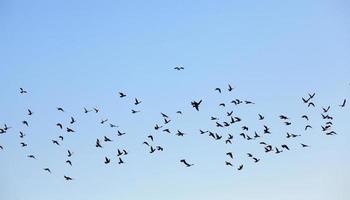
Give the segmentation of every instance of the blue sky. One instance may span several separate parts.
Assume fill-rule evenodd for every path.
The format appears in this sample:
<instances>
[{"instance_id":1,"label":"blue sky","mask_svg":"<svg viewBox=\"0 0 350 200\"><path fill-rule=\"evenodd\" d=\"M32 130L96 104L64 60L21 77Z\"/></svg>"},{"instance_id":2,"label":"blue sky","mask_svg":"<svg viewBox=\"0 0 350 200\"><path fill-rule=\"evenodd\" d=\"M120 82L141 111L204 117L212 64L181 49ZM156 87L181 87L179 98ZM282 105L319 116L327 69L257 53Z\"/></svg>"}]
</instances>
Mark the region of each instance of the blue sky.
<instances>
[{"instance_id":1,"label":"blue sky","mask_svg":"<svg viewBox=\"0 0 350 200\"><path fill-rule=\"evenodd\" d=\"M0 1L0 71L1 109L0 124L6 123L14 127L9 132L0 136L0 144L5 148L0 153L0 199L28 200L61 199L185 199L277 199L333 199L342 200L349 199L350 162L348 142L350 138L348 125L349 107L341 109L337 106L345 98L349 99L350 51L350 29L349 2L343 0L287 1L155 1L8 1ZM277 145L287 143L293 150L277 155L264 154L262 148L254 142L243 141L238 135L241 131L239 125L228 130L235 135L234 143L228 146L197 133L199 128L220 131L209 120L210 116L223 116L228 110L234 110L252 130L260 130L264 123L268 123L274 133L267 140ZM330 138L321 134L321 106L331 105L331 114L335 116L334 129L339 135ZM179 129L189 134L182 138L155 132L152 126L162 122L160 111L169 114L173 122L169 125L173 131ZM155 143L162 145L166 151L152 155L142 143L149 134L155 134ZM67 124L71 115L76 118L76 134L70 136L58 130L55 125L58 121ZM224 165L226 151L233 151L237 157L234 161L235 166L244 163L245 169L239 172ZM237 98L255 101L256 105L235 107L230 105L224 109L217 104L230 101ZM128 133L122 137L116 137L116 131L100 124L100 120L106 118L120 126L120 130ZM125 148L129 150L125 166L118 166L115 161L117 148ZM316 92L315 100L316 108L307 108L300 99L309 92ZM94 148L95 139L109 135L115 141L101 149ZM311 116L310 124L314 127L308 134L303 131L305 122L299 117L304 114ZM281 113L290 117L293 124L288 130L278 118ZM65 165L67 148L74 150L73 167ZM286 140L285 135L287 131L303 133L303 137L293 140ZM229 83L236 88L232 93L224 92L220 95L213 90L217 87L225 89ZM22 140L17 136L20 130L25 131L28 148L21 148L19 144ZM191 100L204 99L199 113L190 106ZM59 147L54 146L50 139L56 139L61 134L65 134L65 142ZM89 108L98 106L101 111L97 114L83 114L83 107ZM262 160L256 165L244 155L250 151ZM196 164L186 169L178 161L183 158ZM112 157L112 164L107 166L103 164L104 156ZM128 94L128 99L119 99L117 94L120 90ZM72 176L75 180L68 183L63 180L63 174ZM137 107L133 106L134 96L144 101ZM311 148L302 150L299 146L300 141L309 144ZM20 86L30 91L27 95L19 95ZM257 113L264 114L266 122L257 121ZM32 153L38 157L37 161L30 160L25 156ZM28 120L31 126L27 129L21 124L21 120ZM43 167L49 167L54 172L50 175L42 171ZM179 72L172 69L180 64L186 69ZM135 108L143 111L133 116L130 110ZM59 114L55 109L62 106L67 112ZM26 114L29 107L35 114L29 118ZM176 110L183 110L183 117L176 114Z\"/></svg>"}]
</instances>

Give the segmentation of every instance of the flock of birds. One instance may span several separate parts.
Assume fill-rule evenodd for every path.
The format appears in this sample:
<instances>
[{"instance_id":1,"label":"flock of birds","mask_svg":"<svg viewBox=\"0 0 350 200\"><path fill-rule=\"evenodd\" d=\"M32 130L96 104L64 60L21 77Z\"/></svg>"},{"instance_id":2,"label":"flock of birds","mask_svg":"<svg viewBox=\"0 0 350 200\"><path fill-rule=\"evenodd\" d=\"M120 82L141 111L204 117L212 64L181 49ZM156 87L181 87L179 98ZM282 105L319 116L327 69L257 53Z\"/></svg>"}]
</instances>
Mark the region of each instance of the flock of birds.
<instances>
[{"instance_id":1,"label":"flock of birds","mask_svg":"<svg viewBox=\"0 0 350 200\"><path fill-rule=\"evenodd\" d=\"M271 128L267 125L263 125L261 130L256 130L249 132L251 130L241 117L235 115L233 110L229 110L224 113L225 119L212 116L208 120L212 122L215 129L211 130L205 130L199 129L199 135L206 135L210 138L217 141L222 141L226 145L232 144L234 138L234 134L222 134L223 131L215 131L218 129L222 130L231 126L236 125L240 126L241 131L238 136L245 140L257 140L264 153L272 153L279 154L285 151L289 151L292 149L286 144L272 145L263 140L265 136L272 134ZM326 135L337 135L333 128L333 117L329 113L331 106L322 107L321 114L325 124L321 126L320 131ZM161 112L161 118L162 124L158 123L153 126L155 132L173 133L177 136L182 137L187 134L179 130L174 131L167 127L172 121L168 114ZM158 151L164 151L163 147L159 145L154 145L155 136L151 134L141 143L146 146L148 152L152 154ZM70 117L68 125L58 122L56 124L57 128L64 131L68 134L72 134L76 132L72 127L76 122L75 117ZM235 153L231 152L224 152L228 159L223 163L229 167L234 167L238 170L242 170L244 167L243 163L234 164ZM244 100L238 98L226 103L220 103L218 107L230 107L226 104L231 104L238 106L242 104L247 105L254 105L254 101ZM302 102L308 107L316 107L314 100L316 93L309 93L306 97L302 97ZM113 141L110 137L104 136L101 138L96 138L95 145L96 148L103 148L103 145ZM124 149L117 149L117 164L124 164L124 157L128 155L128 150ZM200 113L203 100L192 100L190 105ZM287 115L280 115L279 118L285 126L289 126L293 123ZM60 134L57 139L51 139L53 145L60 146L66 136ZM66 164L72 166L73 162L72 158L74 154L72 150L68 149L67 154ZM24 148L29 145L24 141L26 135L23 130L18 132L21 139L20 145ZM313 129L312 125L308 123L310 116L306 115L300 116L306 123L304 130ZM12 127L6 124L0 128L0 135L8 133ZM195 164L186 159L182 159L178 161L186 167L191 167ZM118 126L109 122L107 118L101 120L99 124L108 124L110 128L118 128ZM91 112L98 113L100 109L95 107L90 109L84 108L83 112L86 114ZM255 163L259 162L261 159L250 153L246 155ZM286 139L300 137L303 135L287 132ZM139 98L134 98L133 106L137 106L143 102ZM257 120L264 122L265 118L263 114L257 113ZM106 165L111 163L113 159L106 156L103 162ZM23 120L22 125L27 128L31 125L29 120ZM127 94L123 92L119 92L119 99L128 98ZM337 107L344 108L346 105L346 99L343 99ZM21 87L19 93L22 95L28 94L28 91ZM36 160L38 158L33 154L28 154L27 158ZM57 112L65 113L65 109L61 107L56 107ZM68 181L73 180L72 176L63 175L63 178ZM214 91L220 94L225 91L220 88L215 88ZM27 109L27 115L31 117L34 113L31 109ZM50 168L44 166L43 170L50 174L52 172ZM308 144L300 143L300 148L306 148L310 147ZM117 130L117 136L122 136L127 133ZM131 109L131 113L134 114L141 112L141 110ZM230 85L228 85L227 91L231 92L235 89ZM184 70L184 67L175 67L174 69L178 71ZM0 144L0 151L4 151L5 147ZM176 114L183 115L183 111L176 111Z\"/></svg>"}]
</instances>

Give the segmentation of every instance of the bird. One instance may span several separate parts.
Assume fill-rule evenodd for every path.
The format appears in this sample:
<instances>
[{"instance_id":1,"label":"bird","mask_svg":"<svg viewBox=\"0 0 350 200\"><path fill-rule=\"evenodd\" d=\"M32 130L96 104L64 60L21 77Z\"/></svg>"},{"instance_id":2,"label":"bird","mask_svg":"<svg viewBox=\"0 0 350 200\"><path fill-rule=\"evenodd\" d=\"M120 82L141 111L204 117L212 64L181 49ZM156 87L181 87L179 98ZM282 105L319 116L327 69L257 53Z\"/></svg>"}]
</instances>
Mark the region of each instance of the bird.
<instances>
[{"instance_id":1,"label":"bird","mask_svg":"<svg viewBox=\"0 0 350 200\"><path fill-rule=\"evenodd\" d=\"M237 170L239 170L239 171L243 169L243 164L239 166Z\"/></svg>"},{"instance_id":2,"label":"bird","mask_svg":"<svg viewBox=\"0 0 350 200\"><path fill-rule=\"evenodd\" d=\"M171 120L166 118L164 118L164 124L169 124L167 123L171 122Z\"/></svg>"},{"instance_id":3,"label":"bird","mask_svg":"<svg viewBox=\"0 0 350 200\"><path fill-rule=\"evenodd\" d=\"M64 139L64 137L63 136L59 136L59 137L61 140L62 142Z\"/></svg>"},{"instance_id":4,"label":"bird","mask_svg":"<svg viewBox=\"0 0 350 200\"><path fill-rule=\"evenodd\" d=\"M67 127L66 130L68 132L76 132L72 129Z\"/></svg>"},{"instance_id":5,"label":"bird","mask_svg":"<svg viewBox=\"0 0 350 200\"><path fill-rule=\"evenodd\" d=\"M312 99L315 95L315 93L312 94L308 93L309 97L309 99Z\"/></svg>"},{"instance_id":6,"label":"bird","mask_svg":"<svg viewBox=\"0 0 350 200\"><path fill-rule=\"evenodd\" d=\"M221 93L221 89L219 88L215 88L215 90L219 92L220 93Z\"/></svg>"},{"instance_id":7,"label":"bird","mask_svg":"<svg viewBox=\"0 0 350 200\"><path fill-rule=\"evenodd\" d=\"M310 146L302 143L300 143L303 148L308 147Z\"/></svg>"},{"instance_id":8,"label":"bird","mask_svg":"<svg viewBox=\"0 0 350 200\"><path fill-rule=\"evenodd\" d=\"M60 145L57 140L52 140L53 144Z\"/></svg>"},{"instance_id":9,"label":"bird","mask_svg":"<svg viewBox=\"0 0 350 200\"><path fill-rule=\"evenodd\" d=\"M232 160L233 158L233 153L231 152L227 152L226 155L228 155Z\"/></svg>"},{"instance_id":10,"label":"bird","mask_svg":"<svg viewBox=\"0 0 350 200\"><path fill-rule=\"evenodd\" d=\"M204 131L200 129L199 132L200 130L200 134L204 134L208 132L209 131Z\"/></svg>"},{"instance_id":11,"label":"bird","mask_svg":"<svg viewBox=\"0 0 350 200\"><path fill-rule=\"evenodd\" d=\"M180 114L182 115L183 114L182 111L178 111L175 113Z\"/></svg>"},{"instance_id":12,"label":"bird","mask_svg":"<svg viewBox=\"0 0 350 200\"><path fill-rule=\"evenodd\" d=\"M20 138L22 138L26 135L24 133L20 131L19 134L20 132Z\"/></svg>"},{"instance_id":13,"label":"bird","mask_svg":"<svg viewBox=\"0 0 350 200\"><path fill-rule=\"evenodd\" d=\"M166 118L164 118L164 124L169 124L167 123L171 122L171 120Z\"/></svg>"},{"instance_id":14,"label":"bird","mask_svg":"<svg viewBox=\"0 0 350 200\"><path fill-rule=\"evenodd\" d=\"M227 161L225 161L225 165L229 166L233 166L232 163L231 163Z\"/></svg>"},{"instance_id":15,"label":"bird","mask_svg":"<svg viewBox=\"0 0 350 200\"><path fill-rule=\"evenodd\" d=\"M22 125L23 124L27 126L29 126L27 121L22 121Z\"/></svg>"},{"instance_id":16,"label":"bird","mask_svg":"<svg viewBox=\"0 0 350 200\"><path fill-rule=\"evenodd\" d=\"M72 124L76 122L74 118L72 116L71 119L70 124Z\"/></svg>"},{"instance_id":17,"label":"bird","mask_svg":"<svg viewBox=\"0 0 350 200\"><path fill-rule=\"evenodd\" d=\"M303 115L302 118L306 119L308 122L309 119L307 115Z\"/></svg>"},{"instance_id":18,"label":"bird","mask_svg":"<svg viewBox=\"0 0 350 200\"><path fill-rule=\"evenodd\" d=\"M178 71L185 69L183 68L185 67L177 67L179 66L173 68Z\"/></svg>"},{"instance_id":19,"label":"bird","mask_svg":"<svg viewBox=\"0 0 350 200\"><path fill-rule=\"evenodd\" d=\"M27 157L30 158L35 159L37 158L33 155L28 155Z\"/></svg>"},{"instance_id":20,"label":"bird","mask_svg":"<svg viewBox=\"0 0 350 200\"><path fill-rule=\"evenodd\" d=\"M61 107L60 107L55 108L59 111L64 112L64 109Z\"/></svg>"},{"instance_id":21,"label":"bird","mask_svg":"<svg viewBox=\"0 0 350 200\"><path fill-rule=\"evenodd\" d=\"M148 153L153 153L157 150L152 147L154 146L150 146L150 152Z\"/></svg>"},{"instance_id":22,"label":"bird","mask_svg":"<svg viewBox=\"0 0 350 200\"><path fill-rule=\"evenodd\" d=\"M0 149L3 150L4 149L3 146L0 145Z\"/></svg>"},{"instance_id":23,"label":"bird","mask_svg":"<svg viewBox=\"0 0 350 200\"><path fill-rule=\"evenodd\" d=\"M283 120L288 120L289 118L287 116L281 115L278 117Z\"/></svg>"},{"instance_id":24,"label":"bird","mask_svg":"<svg viewBox=\"0 0 350 200\"><path fill-rule=\"evenodd\" d=\"M257 132L255 132L254 138L259 138L261 136L257 134Z\"/></svg>"},{"instance_id":25,"label":"bird","mask_svg":"<svg viewBox=\"0 0 350 200\"><path fill-rule=\"evenodd\" d=\"M244 100L245 104L256 104L253 102L245 100L245 102Z\"/></svg>"},{"instance_id":26,"label":"bird","mask_svg":"<svg viewBox=\"0 0 350 200\"><path fill-rule=\"evenodd\" d=\"M154 128L156 130L157 130L163 127L164 126L159 126L157 123Z\"/></svg>"},{"instance_id":27,"label":"bird","mask_svg":"<svg viewBox=\"0 0 350 200\"><path fill-rule=\"evenodd\" d=\"M117 155L118 157L122 155L123 155L123 153L119 148L117 151Z\"/></svg>"},{"instance_id":28,"label":"bird","mask_svg":"<svg viewBox=\"0 0 350 200\"><path fill-rule=\"evenodd\" d=\"M70 181L74 179L68 176L63 175L65 176L64 177L66 181Z\"/></svg>"},{"instance_id":29,"label":"bird","mask_svg":"<svg viewBox=\"0 0 350 200\"><path fill-rule=\"evenodd\" d=\"M122 132L119 130L117 131L118 135L117 133L118 136L122 136L126 134L126 132Z\"/></svg>"},{"instance_id":30,"label":"bird","mask_svg":"<svg viewBox=\"0 0 350 200\"><path fill-rule=\"evenodd\" d=\"M192 101L191 104L197 111L199 111L199 106L202 102L202 100L198 101L200 102Z\"/></svg>"},{"instance_id":31,"label":"bird","mask_svg":"<svg viewBox=\"0 0 350 200\"><path fill-rule=\"evenodd\" d=\"M118 164L123 164L124 162L119 156L119 160Z\"/></svg>"},{"instance_id":32,"label":"bird","mask_svg":"<svg viewBox=\"0 0 350 200\"><path fill-rule=\"evenodd\" d=\"M48 172L51 173L51 170L48 168L47 168L42 169Z\"/></svg>"},{"instance_id":33,"label":"bird","mask_svg":"<svg viewBox=\"0 0 350 200\"><path fill-rule=\"evenodd\" d=\"M233 89L229 83L228 86L228 91L230 91L231 92L234 88Z\"/></svg>"},{"instance_id":34,"label":"bird","mask_svg":"<svg viewBox=\"0 0 350 200\"><path fill-rule=\"evenodd\" d=\"M110 124L110 127L113 128L117 128L119 126L112 124Z\"/></svg>"},{"instance_id":35,"label":"bird","mask_svg":"<svg viewBox=\"0 0 350 200\"><path fill-rule=\"evenodd\" d=\"M22 88L20 88L20 93L22 94L26 94L28 92Z\"/></svg>"},{"instance_id":36,"label":"bird","mask_svg":"<svg viewBox=\"0 0 350 200\"><path fill-rule=\"evenodd\" d=\"M194 165L195 164L189 164L185 159L181 159L180 162L184 164L186 167L190 167Z\"/></svg>"},{"instance_id":37,"label":"bird","mask_svg":"<svg viewBox=\"0 0 350 200\"><path fill-rule=\"evenodd\" d=\"M104 141L107 142L111 142L113 141L109 138L105 136L104 137Z\"/></svg>"},{"instance_id":38,"label":"bird","mask_svg":"<svg viewBox=\"0 0 350 200\"><path fill-rule=\"evenodd\" d=\"M253 157L254 162L256 163L260 161L260 159Z\"/></svg>"},{"instance_id":39,"label":"bird","mask_svg":"<svg viewBox=\"0 0 350 200\"><path fill-rule=\"evenodd\" d=\"M131 112L132 110L132 114L135 114L140 112L140 110L133 110L132 108Z\"/></svg>"},{"instance_id":40,"label":"bird","mask_svg":"<svg viewBox=\"0 0 350 200\"><path fill-rule=\"evenodd\" d=\"M328 108L322 108L324 113L328 112L330 108L330 106L326 107Z\"/></svg>"},{"instance_id":41,"label":"bird","mask_svg":"<svg viewBox=\"0 0 350 200\"><path fill-rule=\"evenodd\" d=\"M100 145L100 140L98 138L96 141L96 145L94 146L101 148L102 148L101 143Z\"/></svg>"},{"instance_id":42,"label":"bird","mask_svg":"<svg viewBox=\"0 0 350 200\"><path fill-rule=\"evenodd\" d=\"M105 158L105 162L104 163L106 164L110 163L110 159L106 157Z\"/></svg>"},{"instance_id":43,"label":"bird","mask_svg":"<svg viewBox=\"0 0 350 200\"><path fill-rule=\"evenodd\" d=\"M227 116L231 116L233 113L233 111L229 111L231 112L227 112Z\"/></svg>"},{"instance_id":44,"label":"bird","mask_svg":"<svg viewBox=\"0 0 350 200\"><path fill-rule=\"evenodd\" d=\"M308 128L312 128L312 126L311 125L306 125L305 128L305 132Z\"/></svg>"},{"instance_id":45,"label":"bird","mask_svg":"<svg viewBox=\"0 0 350 200\"><path fill-rule=\"evenodd\" d=\"M94 113L98 113L99 111L99 109L95 107L92 109L96 112Z\"/></svg>"},{"instance_id":46,"label":"bird","mask_svg":"<svg viewBox=\"0 0 350 200\"><path fill-rule=\"evenodd\" d=\"M88 110L88 109L84 107L84 112L85 114L92 111L93 110Z\"/></svg>"},{"instance_id":47,"label":"bird","mask_svg":"<svg viewBox=\"0 0 350 200\"><path fill-rule=\"evenodd\" d=\"M346 103L346 99L344 99L341 105L338 105L341 107L345 107Z\"/></svg>"},{"instance_id":48,"label":"bird","mask_svg":"<svg viewBox=\"0 0 350 200\"><path fill-rule=\"evenodd\" d=\"M162 117L167 118L169 118L169 116L161 112Z\"/></svg>"},{"instance_id":49,"label":"bird","mask_svg":"<svg viewBox=\"0 0 350 200\"><path fill-rule=\"evenodd\" d=\"M72 162L70 160L66 160L66 163L70 165L71 166L72 166Z\"/></svg>"},{"instance_id":50,"label":"bird","mask_svg":"<svg viewBox=\"0 0 350 200\"><path fill-rule=\"evenodd\" d=\"M103 124L109 120L107 119L102 119L100 123Z\"/></svg>"},{"instance_id":51,"label":"bird","mask_svg":"<svg viewBox=\"0 0 350 200\"><path fill-rule=\"evenodd\" d=\"M254 156L250 153L247 153L248 158L249 157L253 157Z\"/></svg>"},{"instance_id":52,"label":"bird","mask_svg":"<svg viewBox=\"0 0 350 200\"><path fill-rule=\"evenodd\" d=\"M4 126L4 130L7 131L7 130L13 128L8 126L7 125L5 122Z\"/></svg>"},{"instance_id":53,"label":"bird","mask_svg":"<svg viewBox=\"0 0 350 200\"><path fill-rule=\"evenodd\" d=\"M265 117L260 114L258 114L259 118L259 120L263 120L264 118Z\"/></svg>"},{"instance_id":54,"label":"bird","mask_svg":"<svg viewBox=\"0 0 350 200\"><path fill-rule=\"evenodd\" d=\"M186 134L180 131L178 129L176 135L179 136L184 136Z\"/></svg>"},{"instance_id":55,"label":"bird","mask_svg":"<svg viewBox=\"0 0 350 200\"><path fill-rule=\"evenodd\" d=\"M119 97L122 98L126 97L126 94L122 93L124 92L119 92Z\"/></svg>"},{"instance_id":56,"label":"bird","mask_svg":"<svg viewBox=\"0 0 350 200\"><path fill-rule=\"evenodd\" d=\"M308 105L308 107L313 106L311 107L315 107L315 104L313 102L309 102Z\"/></svg>"},{"instance_id":57,"label":"bird","mask_svg":"<svg viewBox=\"0 0 350 200\"><path fill-rule=\"evenodd\" d=\"M28 145L26 143L22 142L20 143L22 147L26 147Z\"/></svg>"},{"instance_id":58,"label":"bird","mask_svg":"<svg viewBox=\"0 0 350 200\"><path fill-rule=\"evenodd\" d=\"M73 154L74 153L69 150L67 150L68 154L68 157L71 157Z\"/></svg>"},{"instance_id":59,"label":"bird","mask_svg":"<svg viewBox=\"0 0 350 200\"><path fill-rule=\"evenodd\" d=\"M34 113L29 109L27 109L28 113L28 115L32 115Z\"/></svg>"},{"instance_id":60,"label":"bird","mask_svg":"<svg viewBox=\"0 0 350 200\"><path fill-rule=\"evenodd\" d=\"M281 147L285 149L290 150L288 146L285 144L281 145Z\"/></svg>"},{"instance_id":61,"label":"bird","mask_svg":"<svg viewBox=\"0 0 350 200\"><path fill-rule=\"evenodd\" d=\"M61 123L57 123L56 126L58 126L61 130L63 127L63 125Z\"/></svg>"},{"instance_id":62,"label":"bird","mask_svg":"<svg viewBox=\"0 0 350 200\"><path fill-rule=\"evenodd\" d=\"M163 132L166 132L171 133L169 129L164 129Z\"/></svg>"},{"instance_id":63,"label":"bird","mask_svg":"<svg viewBox=\"0 0 350 200\"><path fill-rule=\"evenodd\" d=\"M156 146L156 149L159 151L163 151L164 150L163 147L160 146Z\"/></svg>"},{"instance_id":64,"label":"bird","mask_svg":"<svg viewBox=\"0 0 350 200\"><path fill-rule=\"evenodd\" d=\"M136 97L135 99L135 103L133 104L137 105L143 102L141 101L139 101Z\"/></svg>"}]
</instances>

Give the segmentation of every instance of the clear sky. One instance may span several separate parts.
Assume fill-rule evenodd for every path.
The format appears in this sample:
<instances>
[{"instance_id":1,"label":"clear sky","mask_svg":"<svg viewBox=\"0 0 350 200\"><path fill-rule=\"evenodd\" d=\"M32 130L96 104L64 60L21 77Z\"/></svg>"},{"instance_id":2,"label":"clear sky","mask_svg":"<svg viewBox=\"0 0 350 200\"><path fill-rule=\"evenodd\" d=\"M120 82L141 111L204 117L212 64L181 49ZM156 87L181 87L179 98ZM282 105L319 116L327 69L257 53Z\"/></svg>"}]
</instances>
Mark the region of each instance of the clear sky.
<instances>
[{"instance_id":1,"label":"clear sky","mask_svg":"<svg viewBox=\"0 0 350 200\"><path fill-rule=\"evenodd\" d=\"M5 123L13 127L5 134L0 135L0 144L5 148L0 153L0 200L76 200L145 199L156 200L229 199L251 200L256 199L283 200L346 200L350 199L349 106L342 109L338 106L344 98L350 99L350 4L347 0L234 1L34 1L2 0L0 4L0 83L1 99L0 128ZM250 126L249 134L262 130L263 123L271 126L272 135L261 140L277 145L288 144L292 150L278 155L265 153L258 141L245 141L239 135L242 125ZM217 129L209 116L223 117L230 110L243 119L244 123L225 129ZM334 116L334 126L337 136L326 136L321 133L321 107L331 105L330 115ZM168 114L172 120L169 127L174 133L177 129L187 133L184 137L154 131L153 125L163 123L160 111ZM233 145L225 145L223 141L215 141L207 135L199 135L199 128L216 131L225 136L229 133L234 135ZM151 154L143 143L151 133L155 138L154 145L163 145L164 151ZM68 126L71 115L78 121L71 126L77 132L69 135L55 126L58 121ZM100 124L100 119L106 119L120 126L119 130L128 133L121 137L116 137L116 130ZM101 149L94 148L96 138L101 138L105 135L115 140ZM116 152L119 147L129 151L123 166L117 165ZM300 99L315 91L315 108L307 108ZM236 98L254 101L255 105L234 106L228 102ZM304 132L305 121L299 117L304 114L309 115L313 129ZM65 163L67 148L74 151L72 168ZM233 168L224 165L228 150L234 153ZM278 117L280 113L289 116L292 126L286 127ZM199 113L191 107L190 101L203 99ZM100 107L100 113L83 114L83 108ZM299 138L288 140L284 137L287 131L302 134ZM60 134L66 137L59 147L51 143L51 139L57 139ZM249 152L262 160L255 164L245 155ZM183 158L196 165L186 168L178 161ZM134 96L143 101L139 106L132 105ZM112 158L110 166L103 163L105 156ZM26 95L19 95L20 86L29 91ZM119 99L118 91L126 92L127 98ZM228 83L236 88L230 93L226 90ZM186 68L182 71L174 71L174 67L180 65ZM264 121L258 121L257 112L265 116ZM38 160L27 159L27 154L34 154ZM58 113L55 107L64 107L65 113ZM31 125L27 128L20 123L25 119ZM63 174L75 179L70 182L64 180ZM217 87L224 89L222 95L213 90ZM19 130L27 134L23 139L19 139ZM25 149L19 146L22 141L29 143ZM239 164L245 164L242 171L235 170ZM301 141L312 148L300 148ZM43 171L48 166L52 171L51 175ZM28 107L35 113L27 117ZM131 114L131 109L142 110L136 114ZM217 106L223 102L228 103L225 108ZM183 111L183 116L176 114L177 109Z\"/></svg>"}]
</instances>

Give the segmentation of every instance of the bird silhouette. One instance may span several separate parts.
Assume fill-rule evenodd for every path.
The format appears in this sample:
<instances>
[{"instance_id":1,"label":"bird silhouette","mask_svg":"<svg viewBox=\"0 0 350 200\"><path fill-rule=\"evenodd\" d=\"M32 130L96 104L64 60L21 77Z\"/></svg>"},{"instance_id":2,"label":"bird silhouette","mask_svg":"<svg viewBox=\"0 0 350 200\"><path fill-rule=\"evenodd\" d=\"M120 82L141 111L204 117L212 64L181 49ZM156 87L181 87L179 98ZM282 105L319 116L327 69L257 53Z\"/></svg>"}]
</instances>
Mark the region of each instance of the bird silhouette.
<instances>
[{"instance_id":1,"label":"bird silhouette","mask_svg":"<svg viewBox=\"0 0 350 200\"><path fill-rule=\"evenodd\" d=\"M104 137L104 141L107 142L111 142L113 141L109 138L105 136Z\"/></svg>"},{"instance_id":2,"label":"bird silhouette","mask_svg":"<svg viewBox=\"0 0 350 200\"><path fill-rule=\"evenodd\" d=\"M239 170L239 171L243 169L243 164L239 166L237 170Z\"/></svg>"},{"instance_id":3,"label":"bird silhouette","mask_svg":"<svg viewBox=\"0 0 350 200\"><path fill-rule=\"evenodd\" d=\"M22 125L23 124L27 126L29 126L27 121L22 121Z\"/></svg>"},{"instance_id":4,"label":"bird silhouette","mask_svg":"<svg viewBox=\"0 0 350 200\"><path fill-rule=\"evenodd\" d=\"M20 88L20 93L22 94L26 94L28 92L22 88Z\"/></svg>"},{"instance_id":5,"label":"bird silhouette","mask_svg":"<svg viewBox=\"0 0 350 200\"><path fill-rule=\"evenodd\" d=\"M215 88L215 90L219 92L220 93L221 93L221 89L219 88Z\"/></svg>"},{"instance_id":6,"label":"bird silhouette","mask_svg":"<svg viewBox=\"0 0 350 200\"><path fill-rule=\"evenodd\" d=\"M118 164L123 164L124 162L119 156L119 160Z\"/></svg>"},{"instance_id":7,"label":"bird silhouette","mask_svg":"<svg viewBox=\"0 0 350 200\"><path fill-rule=\"evenodd\" d=\"M74 118L72 116L71 119L70 124L72 124L76 122Z\"/></svg>"},{"instance_id":8,"label":"bird silhouette","mask_svg":"<svg viewBox=\"0 0 350 200\"><path fill-rule=\"evenodd\" d=\"M61 123L57 123L56 126L58 126L61 130L63 127L63 125Z\"/></svg>"},{"instance_id":9,"label":"bird silhouette","mask_svg":"<svg viewBox=\"0 0 350 200\"><path fill-rule=\"evenodd\" d=\"M191 104L197 111L199 111L199 106L202 102L202 100L198 101L200 102L192 101Z\"/></svg>"},{"instance_id":10,"label":"bird silhouette","mask_svg":"<svg viewBox=\"0 0 350 200\"><path fill-rule=\"evenodd\" d=\"M346 99L344 99L341 105L338 105L341 107L345 107L346 103Z\"/></svg>"},{"instance_id":11,"label":"bird silhouette","mask_svg":"<svg viewBox=\"0 0 350 200\"><path fill-rule=\"evenodd\" d=\"M68 176L63 175L65 176L64 177L66 181L70 181L74 179Z\"/></svg>"},{"instance_id":12,"label":"bird silhouette","mask_svg":"<svg viewBox=\"0 0 350 200\"><path fill-rule=\"evenodd\" d=\"M59 111L64 112L64 109L60 107L55 108Z\"/></svg>"},{"instance_id":13,"label":"bird silhouette","mask_svg":"<svg viewBox=\"0 0 350 200\"><path fill-rule=\"evenodd\" d=\"M84 112L85 114L91 112L93 110L88 110L88 109L84 107Z\"/></svg>"},{"instance_id":14,"label":"bird silhouette","mask_svg":"<svg viewBox=\"0 0 350 200\"><path fill-rule=\"evenodd\" d=\"M302 143L300 143L302 147L305 147L303 148L308 147L310 146Z\"/></svg>"},{"instance_id":15,"label":"bird silhouette","mask_svg":"<svg viewBox=\"0 0 350 200\"><path fill-rule=\"evenodd\" d=\"M136 97L135 99L135 103L133 104L137 105L143 102L141 101L139 101Z\"/></svg>"},{"instance_id":16,"label":"bird silhouette","mask_svg":"<svg viewBox=\"0 0 350 200\"><path fill-rule=\"evenodd\" d=\"M230 84L228 86L228 91L232 92L231 91L233 90L233 86L232 88Z\"/></svg>"},{"instance_id":17,"label":"bird silhouette","mask_svg":"<svg viewBox=\"0 0 350 200\"><path fill-rule=\"evenodd\" d=\"M28 115L32 115L34 113L29 109L27 109L28 113Z\"/></svg>"},{"instance_id":18,"label":"bird silhouette","mask_svg":"<svg viewBox=\"0 0 350 200\"><path fill-rule=\"evenodd\" d=\"M124 92L119 92L119 97L122 98L126 97L126 94L122 93Z\"/></svg>"},{"instance_id":19,"label":"bird silhouette","mask_svg":"<svg viewBox=\"0 0 350 200\"><path fill-rule=\"evenodd\" d=\"M70 165L71 166L72 166L72 162L70 160L66 160L66 163Z\"/></svg>"},{"instance_id":20,"label":"bird silhouette","mask_svg":"<svg viewBox=\"0 0 350 200\"><path fill-rule=\"evenodd\" d=\"M260 114L258 114L259 118L259 120L263 120L264 118L265 117Z\"/></svg>"},{"instance_id":21,"label":"bird silhouette","mask_svg":"<svg viewBox=\"0 0 350 200\"><path fill-rule=\"evenodd\" d=\"M68 154L68 157L71 157L73 154L74 153L69 150L67 150Z\"/></svg>"},{"instance_id":22,"label":"bird silhouette","mask_svg":"<svg viewBox=\"0 0 350 200\"><path fill-rule=\"evenodd\" d=\"M48 168L47 168L42 169L48 172L51 173L51 170Z\"/></svg>"},{"instance_id":23,"label":"bird silhouette","mask_svg":"<svg viewBox=\"0 0 350 200\"><path fill-rule=\"evenodd\" d=\"M71 133L76 132L72 129L67 127L66 130L67 132Z\"/></svg>"},{"instance_id":24,"label":"bird silhouette","mask_svg":"<svg viewBox=\"0 0 350 200\"><path fill-rule=\"evenodd\" d=\"M105 158L105 162L104 163L106 164L110 163L110 159L106 157Z\"/></svg>"},{"instance_id":25,"label":"bird silhouette","mask_svg":"<svg viewBox=\"0 0 350 200\"><path fill-rule=\"evenodd\" d=\"M98 138L96 141L96 145L94 145L98 148L102 148L101 143L100 145L100 140Z\"/></svg>"},{"instance_id":26,"label":"bird silhouette","mask_svg":"<svg viewBox=\"0 0 350 200\"><path fill-rule=\"evenodd\" d=\"M226 155L228 155L232 160L233 158L233 153L231 152L227 152Z\"/></svg>"},{"instance_id":27,"label":"bird silhouette","mask_svg":"<svg viewBox=\"0 0 350 200\"><path fill-rule=\"evenodd\" d=\"M175 70L179 71L184 69L184 67L174 67Z\"/></svg>"},{"instance_id":28,"label":"bird silhouette","mask_svg":"<svg viewBox=\"0 0 350 200\"><path fill-rule=\"evenodd\" d=\"M190 167L194 165L195 164L189 164L185 159L181 159L180 162L182 162L186 167Z\"/></svg>"}]
</instances>

